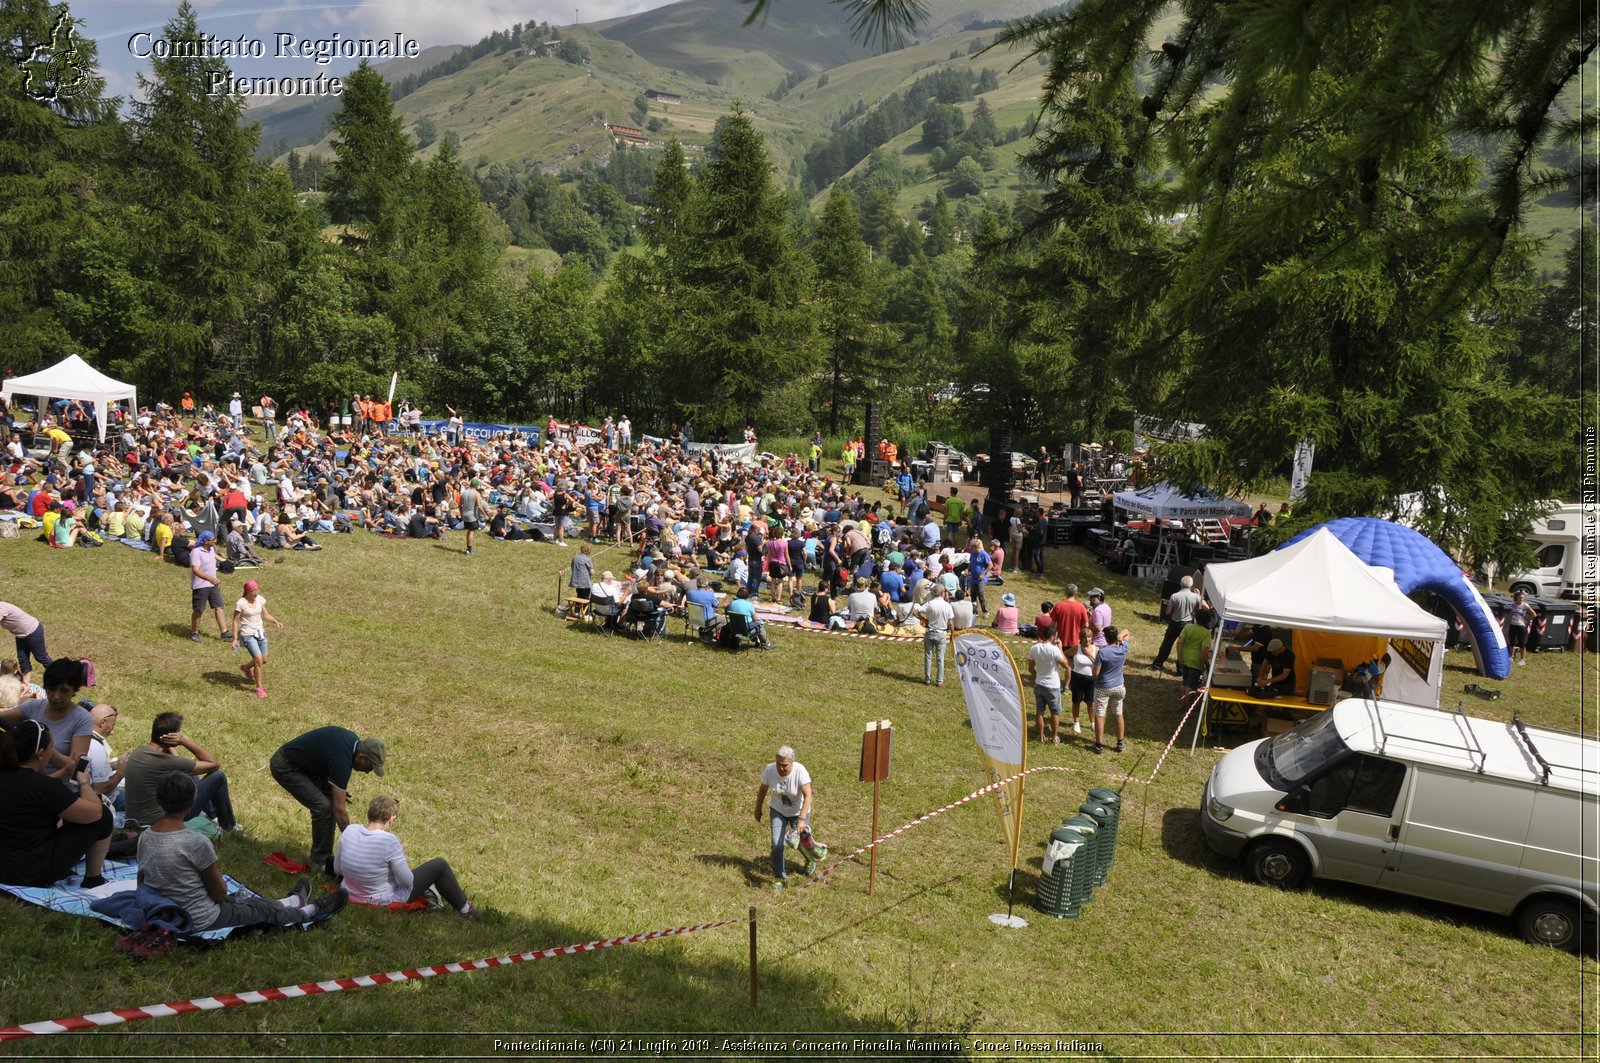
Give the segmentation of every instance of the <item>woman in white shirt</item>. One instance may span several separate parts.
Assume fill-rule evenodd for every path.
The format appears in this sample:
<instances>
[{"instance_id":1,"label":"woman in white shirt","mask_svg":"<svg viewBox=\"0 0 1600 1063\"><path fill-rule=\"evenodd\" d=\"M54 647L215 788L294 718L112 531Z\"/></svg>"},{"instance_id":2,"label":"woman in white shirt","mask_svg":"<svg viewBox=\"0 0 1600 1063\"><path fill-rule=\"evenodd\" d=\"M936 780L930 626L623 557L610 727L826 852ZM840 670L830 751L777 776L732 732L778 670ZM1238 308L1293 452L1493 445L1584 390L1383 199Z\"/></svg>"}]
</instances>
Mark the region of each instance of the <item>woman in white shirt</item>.
<instances>
[{"instance_id":1,"label":"woman in white shirt","mask_svg":"<svg viewBox=\"0 0 1600 1063\"><path fill-rule=\"evenodd\" d=\"M410 903L419 899L431 889L436 889L446 902L465 918L474 918L478 912L465 894L448 862L442 858L435 858L413 869L408 866L402 845L392 831L398 815L399 802L395 797L379 796L370 801L366 826L351 823L343 831L334 859L334 871L343 877L343 885L353 901L373 905L385 905L396 902Z\"/></svg>"},{"instance_id":2,"label":"woman in white shirt","mask_svg":"<svg viewBox=\"0 0 1600 1063\"><path fill-rule=\"evenodd\" d=\"M281 631L284 625L266 609L266 599L260 595L257 580L247 580L243 588L243 595L235 604L232 626L232 646L235 651L243 644L251 659L239 667L246 678L254 683L257 696L264 698L268 695L264 685L264 667L268 657L268 644L263 621L270 621Z\"/></svg>"},{"instance_id":3,"label":"woman in white shirt","mask_svg":"<svg viewBox=\"0 0 1600 1063\"><path fill-rule=\"evenodd\" d=\"M1081 734L1080 711L1085 710L1092 704L1094 680L1094 659L1099 650L1092 640L1093 629L1087 624L1081 629L1078 649L1071 658L1071 673L1069 679L1074 734Z\"/></svg>"}]
</instances>

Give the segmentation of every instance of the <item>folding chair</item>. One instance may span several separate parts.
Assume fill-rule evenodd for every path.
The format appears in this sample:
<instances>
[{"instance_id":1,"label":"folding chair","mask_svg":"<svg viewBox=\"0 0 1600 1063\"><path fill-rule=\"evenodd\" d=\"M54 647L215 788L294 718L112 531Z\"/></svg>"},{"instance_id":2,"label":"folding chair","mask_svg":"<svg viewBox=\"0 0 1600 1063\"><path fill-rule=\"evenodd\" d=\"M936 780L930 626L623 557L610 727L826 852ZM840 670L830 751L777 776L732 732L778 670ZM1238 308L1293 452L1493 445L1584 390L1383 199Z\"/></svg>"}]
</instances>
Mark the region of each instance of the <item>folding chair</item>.
<instances>
[{"instance_id":1,"label":"folding chair","mask_svg":"<svg viewBox=\"0 0 1600 1063\"><path fill-rule=\"evenodd\" d=\"M622 609L615 598L597 598L590 599L587 617L591 627L598 625L604 634L608 636L614 633Z\"/></svg>"},{"instance_id":2,"label":"folding chair","mask_svg":"<svg viewBox=\"0 0 1600 1063\"><path fill-rule=\"evenodd\" d=\"M707 629L713 626L715 618L715 610L699 603L691 602L685 602L685 609L686 626L685 634L692 637L703 637Z\"/></svg>"},{"instance_id":3,"label":"folding chair","mask_svg":"<svg viewBox=\"0 0 1600 1063\"><path fill-rule=\"evenodd\" d=\"M665 613L656 602L642 595L636 595L629 604L626 620L635 633L649 641L663 633L665 622Z\"/></svg>"}]
</instances>

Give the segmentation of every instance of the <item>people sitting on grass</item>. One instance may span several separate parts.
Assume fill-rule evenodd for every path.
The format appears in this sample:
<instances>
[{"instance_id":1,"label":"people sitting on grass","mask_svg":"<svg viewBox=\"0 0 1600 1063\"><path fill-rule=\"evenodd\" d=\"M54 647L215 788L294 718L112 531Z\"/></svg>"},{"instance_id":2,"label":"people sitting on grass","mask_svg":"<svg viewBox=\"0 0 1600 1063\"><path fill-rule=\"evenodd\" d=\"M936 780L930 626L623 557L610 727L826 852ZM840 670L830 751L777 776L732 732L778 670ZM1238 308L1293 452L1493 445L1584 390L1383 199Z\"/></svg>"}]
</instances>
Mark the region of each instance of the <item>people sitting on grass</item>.
<instances>
[{"instance_id":1,"label":"people sitting on grass","mask_svg":"<svg viewBox=\"0 0 1600 1063\"><path fill-rule=\"evenodd\" d=\"M74 770L71 780L76 789L47 772L55 748L49 726L28 718L0 736L0 807L6 810L0 818L0 881L11 885L48 887L67 877L79 860L85 861L85 872L79 884L86 889L104 884L103 863L114 824L113 812L94 788L85 757L83 770Z\"/></svg>"},{"instance_id":2,"label":"people sitting on grass","mask_svg":"<svg viewBox=\"0 0 1600 1063\"><path fill-rule=\"evenodd\" d=\"M135 748L122 758L126 817L135 826L147 826L157 821L164 813L157 797L157 790L163 778L175 774L193 776L198 780L186 819L204 815L216 823L219 830L229 832L240 829L232 805L228 779L217 758L184 732L184 716L169 711L160 713L152 721L149 742Z\"/></svg>"},{"instance_id":3,"label":"people sitting on grass","mask_svg":"<svg viewBox=\"0 0 1600 1063\"><path fill-rule=\"evenodd\" d=\"M155 796L162 814L139 838L137 850L138 883L184 909L197 931L244 926L283 927L326 920L344 908L350 896L342 886L313 900L311 879L302 877L291 894L278 900L230 893L219 868L216 853L209 838L185 826L195 799L196 784L188 774L168 774L157 784Z\"/></svg>"},{"instance_id":4,"label":"people sitting on grass","mask_svg":"<svg viewBox=\"0 0 1600 1063\"><path fill-rule=\"evenodd\" d=\"M391 796L377 796L369 802L365 826L351 822L342 832L334 858L334 868L353 900L363 904L386 905L397 902L411 904L435 891L445 904L465 918L474 918L479 914L460 885L450 864L442 857L433 858L413 869L408 865L402 844L393 831L399 812L399 800Z\"/></svg>"}]
</instances>

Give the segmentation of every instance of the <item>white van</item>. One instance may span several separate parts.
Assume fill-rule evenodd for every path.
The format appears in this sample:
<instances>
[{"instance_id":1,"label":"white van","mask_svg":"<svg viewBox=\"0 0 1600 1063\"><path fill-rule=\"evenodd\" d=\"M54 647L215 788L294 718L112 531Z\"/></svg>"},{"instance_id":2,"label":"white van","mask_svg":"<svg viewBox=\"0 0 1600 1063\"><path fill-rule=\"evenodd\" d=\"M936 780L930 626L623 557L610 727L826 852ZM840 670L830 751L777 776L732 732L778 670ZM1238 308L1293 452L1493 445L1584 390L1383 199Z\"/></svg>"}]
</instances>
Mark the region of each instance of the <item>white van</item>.
<instances>
[{"instance_id":1,"label":"white van","mask_svg":"<svg viewBox=\"0 0 1600 1063\"><path fill-rule=\"evenodd\" d=\"M1511 592L1521 590L1532 596L1578 599L1583 597L1586 586L1592 588L1592 582L1584 578L1582 546L1585 532L1585 513L1582 505L1560 504L1558 508L1531 525L1528 539L1535 556L1534 567L1510 574L1506 582Z\"/></svg>"},{"instance_id":2,"label":"white van","mask_svg":"<svg viewBox=\"0 0 1600 1063\"><path fill-rule=\"evenodd\" d=\"M1243 858L1256 881L1285 888L1299 887L1311 875L1363 884L1513 916L1529 942L1576 951L1600 923L1600 743L1561 731L1475 719L1455 712L1350 698L1283 734L1228 751L1215 766L1202 796L1202 824L1209 845L1224 856Z\"/></svg>"}]
</instances>

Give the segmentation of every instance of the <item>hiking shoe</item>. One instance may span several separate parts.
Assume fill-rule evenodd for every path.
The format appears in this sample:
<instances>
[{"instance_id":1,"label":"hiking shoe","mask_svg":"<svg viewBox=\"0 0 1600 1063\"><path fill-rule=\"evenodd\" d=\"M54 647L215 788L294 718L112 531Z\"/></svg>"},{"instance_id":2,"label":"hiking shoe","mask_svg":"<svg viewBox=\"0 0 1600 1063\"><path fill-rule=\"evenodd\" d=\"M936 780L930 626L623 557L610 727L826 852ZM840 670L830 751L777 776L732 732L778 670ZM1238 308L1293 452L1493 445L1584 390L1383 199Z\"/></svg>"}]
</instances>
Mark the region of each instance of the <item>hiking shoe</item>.
<instances>
[{"instance_id":1,"label":"hiking shoe","mask_svg":"<svg viewBox=\"0 0 1600 1063\"><path fill-rule=\"evenodd\" d=\"M191 642L199 643L203 642L203 637L197 632L193 632L189 637Z\"/></svg>"},{"instance_id":2,"label":"hiking shoe","mask_svg":"<svg viewBox=\"0 0 1600 1063\"><path fill-rule=\"evenodd\" d=\"M1114 751L1117 753L1121 753L1125 751L1125 746L1123 741L1119 740L1116 744Z\"/></svg>"},{"instance_id":3,"label":"hiking shoe","mask_svg":"<svg viewBox=\"0 0 1600 1063\"><path fill-rule=\"evenodd\" d=\"M309 877L302 876L296 882L291 894L297 901L297 907L305 907L308 903L312 893L312 883Z\"/></svg>"},{"instance_id":4,"label":"hiking shoe","mask_svg":"<svg viewBox=\"0 0 1600 1063\"><path fill-rule=\"evenodd\" d=\"M477 909L470 901L464 909L458 910L458 914L464 919L473 920L480 918L482 914L481 910Z\"/></svg>"},{"instance_id":5,"label":"hiking shoe","mask_svg":"<svg viewBox=\"0 0 1600 1063\"><path fill-rule=\"evenodd\" d=\"M331 918L345 907L349 899L348 891L341 887L316 899L311 906L313 913L310 922L320 922Z\"/></svg>"},{"instance_id":6,"label":"hiking shoe","mask_svg":"<svg viewBox=\"0 0 1600 1063\"><path fill-rule=\"evenodd\" d=\"M771 887L774 891L783 891L786 887L786 882L780 879L772 882Z\"/></svg>"},{"instance_id":7,"label":"hiking shoe","mask_svg":"<svg viewBox=\"0 0 1600 1063\"><path fill-rule=\"evenodd\" d=\"M1091 752L1098 755L1104 753L1103 745L1097 742L1090 745Z\"/></svg>"}]
</instances>

